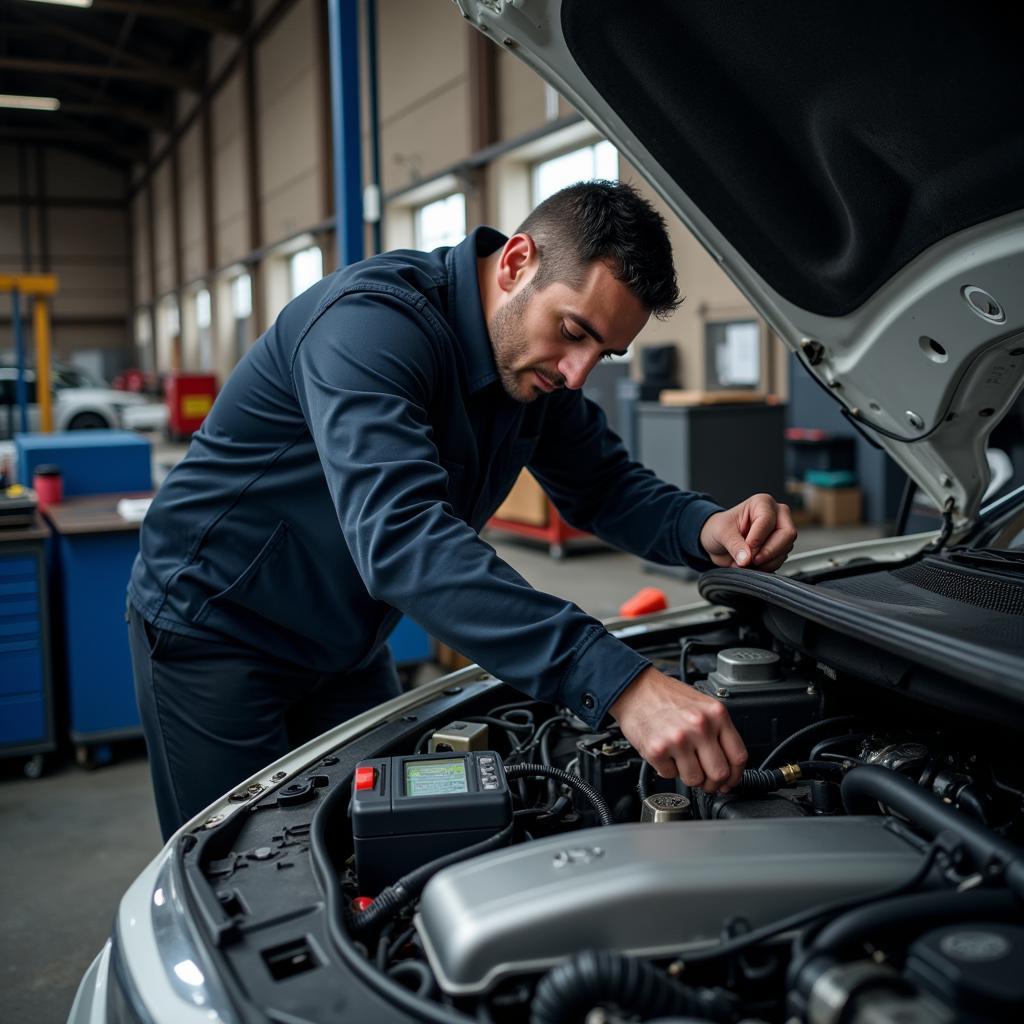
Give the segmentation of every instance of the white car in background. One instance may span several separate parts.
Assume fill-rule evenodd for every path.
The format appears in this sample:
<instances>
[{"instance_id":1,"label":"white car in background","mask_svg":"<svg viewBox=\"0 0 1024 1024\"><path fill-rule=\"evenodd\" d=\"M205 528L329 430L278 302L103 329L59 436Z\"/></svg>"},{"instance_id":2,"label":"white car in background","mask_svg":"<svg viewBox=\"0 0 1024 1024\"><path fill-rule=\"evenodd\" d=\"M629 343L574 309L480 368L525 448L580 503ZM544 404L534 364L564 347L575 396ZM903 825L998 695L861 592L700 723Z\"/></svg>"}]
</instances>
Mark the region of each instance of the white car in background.
<instances>
[{"instance_id":1,"label":"white car in background","mask_svg":"<svg viewBox=\"0 0 1024 1024\"><path fill-rule=\"evenodd\" d=\"M141 395L112 388L103 381L72 365L56 363L51 367L51 386L53 397L53 429L57 431L84 429L116 429L163 430L167 422L167 409L165 405ZM20 430L20 414L17 402L17 368L10 364L0 364L0 438L9 438ZM28 406L29 431L37 431L42 427L36 393L36 377L34 369L28 367L25 372Z\"/></svg>"}]
</instances>

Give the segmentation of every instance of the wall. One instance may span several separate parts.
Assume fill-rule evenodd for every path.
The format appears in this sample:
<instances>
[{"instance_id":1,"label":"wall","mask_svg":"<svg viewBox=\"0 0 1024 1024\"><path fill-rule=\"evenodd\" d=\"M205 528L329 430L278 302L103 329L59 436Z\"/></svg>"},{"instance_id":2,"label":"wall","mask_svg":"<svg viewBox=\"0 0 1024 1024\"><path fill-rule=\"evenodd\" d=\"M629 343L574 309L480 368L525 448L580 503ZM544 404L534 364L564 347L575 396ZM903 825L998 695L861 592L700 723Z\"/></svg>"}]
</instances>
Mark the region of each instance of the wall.
<instances>
[{"instance_id":1,"label":"wall","mask_svg":"<svg viewBox=\"0 0 1024 1024\"><path fill-rule=\"evenodd\" d=\"M55 146L7 144L0 147L0 273L52 273L58 276L59 291L50 304L54 358L67 360L73 357L110 375L124 368L129 356L131 292L129 219L125 205L126 176L117 168ZM0 295L0 359L13 353L10 297ZM31 352L31 310L26 302L23 310L26 344Z\"/></svg>"},{"instance_id":2,"label":"wall","mask_svg":"<svg viewBox=\"0 0 1024 1024\"><path fill-rule=\"evenodd\" d=\"M148 257L147 191L152 193L157 304L164 309L173 295L182 297L181 360L187 370L198 357L194 323L194 292L205 283L213 297L215 363L223 376L239 356L229 304L229 281L245 269L254 279L253 335L268 326L289 296L287 258L297 247L315 242L323 248L325 271L333 268L333 234L325 226L333 215L325 6L321 0L294 0L253 43L251 85L237 41L216 37L209 56L210 75L226 73L204 106L210 120L211 166L205 169L199 116L177 139L180 223L175 224L170 155L161 149L168 140L154 137L151 152L164 155L157 165L136 170L131 210L135 248L135 287L140 310L153 304ZM467 193L467 215L511 232L530 209L530 167L537 160L600 138L585 122L566 128L574 113L559 97L553 106L543 81L510 54L490 46L488 81L481 79L478 38L448 0L377 0L379 130L384 249L413 244L413 213L419 205L457 190ZM670 320L651 322L640 337L639 345L672 342L678 345L685 386L701 387L704 381L704 327L708 320L751 317L752 310L732 284L675 217L666 211L685 303ZM763 369L768 388L785 393L786 374L780 344L764 328ZM370 182L369 65L364 18L362 44L363 180ZM488 143L506 144L506 151L480 169L467 168L465 160ZM474 115L490 87L494 97L485 141ZM623 163L619 172L665 209L635 171ZM206 238L204 183L209 172L213 238ZM159 360L176 358L157 316ZM278 8L271 0L253 4L258 19ZM174 251L176 230L181 233L180 281ZM250 139L248 103L251 94L256 135ZM182 100L178 117L186 117L190 106Z\"/></svg>"}]
</instances>

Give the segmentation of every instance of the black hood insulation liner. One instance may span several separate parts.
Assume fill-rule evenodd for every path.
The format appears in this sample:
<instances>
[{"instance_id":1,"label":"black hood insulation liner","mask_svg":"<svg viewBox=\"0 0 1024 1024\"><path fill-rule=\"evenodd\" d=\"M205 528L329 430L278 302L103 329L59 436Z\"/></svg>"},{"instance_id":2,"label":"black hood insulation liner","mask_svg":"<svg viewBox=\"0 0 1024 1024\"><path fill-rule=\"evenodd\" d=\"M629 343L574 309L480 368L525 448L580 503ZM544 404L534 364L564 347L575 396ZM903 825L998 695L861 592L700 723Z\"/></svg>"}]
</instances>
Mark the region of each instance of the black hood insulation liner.
<instances>
[{"instance_id":1,"label":"black hood insulation liner","mask_svg":"<svg viewBox=\"0 0 1024 1024\"><path fill-rule=\"evenodd\" d=\"M811 0L649 0L640 6L615 0L563 0L561 21L568 48L581 70L674 180L769 285L790 301L814 313L835 317L854 310L910 260L944 237L1024 207L1024 60L1024 8L1019 4L865 0L856 4Z\"/></svg>"}]
</instances>

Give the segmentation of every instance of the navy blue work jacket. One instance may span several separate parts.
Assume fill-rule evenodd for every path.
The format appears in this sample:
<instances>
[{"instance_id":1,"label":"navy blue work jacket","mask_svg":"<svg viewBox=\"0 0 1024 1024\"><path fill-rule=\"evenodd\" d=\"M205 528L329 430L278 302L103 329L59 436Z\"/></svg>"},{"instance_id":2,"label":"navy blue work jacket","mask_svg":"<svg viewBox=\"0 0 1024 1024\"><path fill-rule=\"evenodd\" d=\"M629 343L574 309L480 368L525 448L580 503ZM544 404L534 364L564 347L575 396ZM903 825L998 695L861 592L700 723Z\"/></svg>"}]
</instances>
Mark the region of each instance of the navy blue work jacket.
<instances>
[{"instance_id":1,"label":"navy blue work jacket","mask_svg":"<svg viewBox=\"0 0 1024 1024\"><path fill-rule=\"evenodd\" d=\"M523 405L508 397L500 384L481 305L476 258L494 252L506 239L491 228L480 228L454 248L385 253L332 274L293 300L235 368L184 458L167 476L144 522L128 595L144 617L162 629L214 639L227 637L280 660L320 672L342 672L361 663L381 644L403 611L436 637L526 694L565 706L595 727L618 694L648 664L574 604L535 590L477 535L527 465L570 524L651 561L707 567L698 540L703 521L720 508L702 496L679 491L631 460L599 409L578 391L560 390Z\"/></svg>"}]
</instances>

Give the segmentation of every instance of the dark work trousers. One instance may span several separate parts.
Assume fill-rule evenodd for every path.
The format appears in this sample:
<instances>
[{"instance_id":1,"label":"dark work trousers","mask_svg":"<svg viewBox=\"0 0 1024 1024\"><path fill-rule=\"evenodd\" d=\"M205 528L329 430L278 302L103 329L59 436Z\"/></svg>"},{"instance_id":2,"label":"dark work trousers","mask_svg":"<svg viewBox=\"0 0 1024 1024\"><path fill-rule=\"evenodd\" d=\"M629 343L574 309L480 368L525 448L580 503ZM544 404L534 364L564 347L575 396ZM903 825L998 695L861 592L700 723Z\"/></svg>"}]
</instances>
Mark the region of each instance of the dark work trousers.
<instances>
[{"instance_id":1,"label":"dark work trousers","mask_svg":"<svg viewBox=\"0 0 1024 1024\"><path fill-rule=\"evenodd\" d=\"M353 716L397 695L401 688L389 648L385 644L362 665L342 675L313 673L236 644L198 639L153 627L129 602L127 617L136 694L147 745L161 831L165 840L199 811L292 749Z\"/></svg>"}]
</instances>

